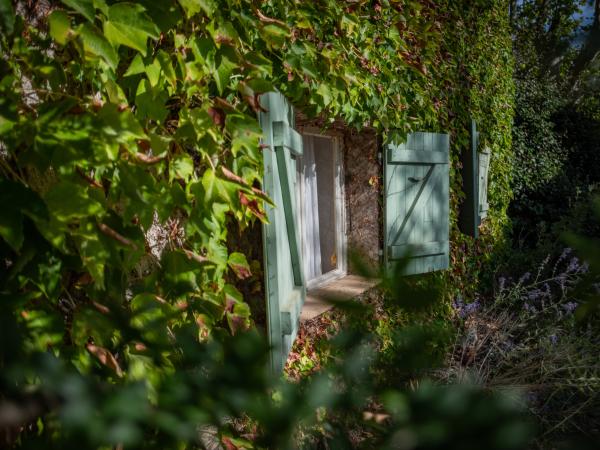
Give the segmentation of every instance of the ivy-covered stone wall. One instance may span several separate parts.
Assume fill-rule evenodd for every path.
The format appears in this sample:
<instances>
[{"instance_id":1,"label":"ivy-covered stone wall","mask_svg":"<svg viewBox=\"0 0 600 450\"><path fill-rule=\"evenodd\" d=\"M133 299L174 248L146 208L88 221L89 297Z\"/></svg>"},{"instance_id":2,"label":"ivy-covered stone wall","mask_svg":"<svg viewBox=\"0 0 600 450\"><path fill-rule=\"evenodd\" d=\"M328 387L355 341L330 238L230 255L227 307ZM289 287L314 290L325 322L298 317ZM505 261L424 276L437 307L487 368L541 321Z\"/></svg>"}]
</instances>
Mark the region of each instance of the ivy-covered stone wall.
<instances>
[{"instance_id":1,"label":"ivy-covered stone wall","mask_svg":"<svg viewBox=\"0 0 600 450\"><path fill-rule=\"evenodd\" d=\"M459 293L468 298L473 296L482 281L487 282L490 278L489 267L495 256L504 252L505 237L510 225L506 213L511 197L510 182L512 163L511 131L513 114L512 52L507 3L502 1L475 1L471 2L450 2L444 6L438 1L438 7L430 18L432 28L436 29L441 37L437 65L427 72L428 84L422 95L431 103L420 110L426 117L421 122L415 116L407 119L412 131L435 131L449 134L451 146L451 268L441 277L446 278L448 299ZM381 165L377 158L383 139L402 128L400 122L397 128L391 126L382 133L368 126L357 128L338 120L328 123L326 116L311 120L300 114L298 122L300 131L308 125L342 137L344 154L346 193L347 236L349 248L358 251L371 266L380 264L382 202ZM469 132L471 119L476 121L482 137L481 144L490 148L492 152L488 196L491 211L481 226L479 239L474 239L461 233L458 226L458 217L464 201L461 154L470 144Z\"/></svg>"}]
</instances>

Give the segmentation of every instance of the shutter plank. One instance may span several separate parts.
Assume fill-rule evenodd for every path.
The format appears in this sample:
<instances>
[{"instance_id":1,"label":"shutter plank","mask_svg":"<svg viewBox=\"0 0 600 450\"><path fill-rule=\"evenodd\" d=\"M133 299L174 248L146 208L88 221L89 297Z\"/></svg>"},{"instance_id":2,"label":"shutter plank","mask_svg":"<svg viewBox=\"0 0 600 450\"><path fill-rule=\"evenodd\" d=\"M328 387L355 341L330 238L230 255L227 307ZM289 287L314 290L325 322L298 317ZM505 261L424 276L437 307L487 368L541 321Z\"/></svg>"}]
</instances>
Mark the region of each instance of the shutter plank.
<instances>
[{"instance_id":1,"label":"shutter plank","mask_svg":"<svg viewBox=\"0 0 600 450\"><path fill-rule=\"evenodd\" d=\"M409 251L411 256L403 269L404 275L417 274L447 268L449 260L449 135L433 133L412 133L407 138L407 143L388 145L385 153L386 159L384 168L385 172L385 237L386 249L384 259L387 269L391 267Z\"/></svg>"},{"instance_id":2,"label":"shutter plank","mask_svg":"<svg viewBox=\"0 0 600 450\"><path fill-rule=\"evenodd\" d=\"M296 176L296 168L292 167L290 151L287 147L280 146L275 148L282 191L283 206L285 217L285 225L288 233L288 244L290 252L295 285L298 286L303 286L303 277L300 252L300 242L299 233L297 227L298 219L296 215L296 195L295 193L296 185L294 181Z\"/></svg>"},{"instance_id":3,"label":"shutter plank","mask_svg":"<svg viewBox=\"0 0 600 450\"><path fill-rule=\"evenodd\" d=\"M444 254L448 248L449 242L447 241L433 241L435 242L430 242L418 244L393 245L388 248L390 258L395 259L399 259L410 255L412 258L424 256L432 256Z\"/></svg>"},{"instance_id":4,"label":"shutter plank","mask_svg":"<svg viewBox=\"0 0 600 450\"><path fill-rule=\"evenodd\" d=\"M447 164L449 161L449 155L446 153L434 151L411 150L391 147L388 150L388 163L423 164L423 163L432 164Z\"/></svg>"},{"instance_id":5,"label":"shutter plank","mask_svg":"<svg viewBox=\"0 0 600 450\"><path fill-rule=\"evenodd\" d=\"M302 148L302 138L300 134L283 121L273 122L273 145L276 147L286 147L294 156L302 156L303 153Z\"/></svg>"},{"instance_id":6,"label":"shutter plank","mask_svg":"<svg viewBox=\"0 0 600 450\"><path fill-rule=\"evenodd\" d=\"M296 203L295 199L296 171L293 155L302 153L302 142L289 122L293 120L293 110L280 93L272 92L261 95L260 101L264 111L259 114L260 125L263 131L263 143L265 147L262 153L264 166L263 189L277 206L264 204L268 222L263 224L263 246L268 339L271 350L270 357L271 369L274 374L281 374L297 332L300 313L306 293L302 277L298 232L296 228Z\"/></svg>"}]
</instances>

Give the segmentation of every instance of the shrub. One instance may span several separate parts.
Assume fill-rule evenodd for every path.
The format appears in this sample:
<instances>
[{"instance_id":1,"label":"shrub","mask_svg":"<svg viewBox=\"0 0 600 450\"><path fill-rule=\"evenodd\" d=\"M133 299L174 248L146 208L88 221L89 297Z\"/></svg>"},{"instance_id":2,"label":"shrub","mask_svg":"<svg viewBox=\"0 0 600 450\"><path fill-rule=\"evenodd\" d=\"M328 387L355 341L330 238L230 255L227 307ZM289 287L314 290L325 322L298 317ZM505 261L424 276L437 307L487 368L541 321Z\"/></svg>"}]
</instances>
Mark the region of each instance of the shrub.
<instances>
[{"instance_id":1,"label":"shrub","mask_svg":"<svg viewBox=\"0 0 600 450\"><path fill-rule=\"evenodd\" d=\"M495 296L488 301L466 304L459 299L455 304L457 317L462 325L448 368L441 376L446 380L469 380L494 389L518 389L525 393L529 410L537 418L540 428L539 441L542 449L552 439L568 440L571 435L584 435L597 438L600 424L597 412L600 407L600 364L597 357L600 342L598 325L593 317L578 323L575 312L581 300L581 293L578 289L590 275L588 265L575 256L570 248L566 248L556 259L545 258L534 273L526 272L517 279L499 278Z\"/></svg>"}]
</instances>

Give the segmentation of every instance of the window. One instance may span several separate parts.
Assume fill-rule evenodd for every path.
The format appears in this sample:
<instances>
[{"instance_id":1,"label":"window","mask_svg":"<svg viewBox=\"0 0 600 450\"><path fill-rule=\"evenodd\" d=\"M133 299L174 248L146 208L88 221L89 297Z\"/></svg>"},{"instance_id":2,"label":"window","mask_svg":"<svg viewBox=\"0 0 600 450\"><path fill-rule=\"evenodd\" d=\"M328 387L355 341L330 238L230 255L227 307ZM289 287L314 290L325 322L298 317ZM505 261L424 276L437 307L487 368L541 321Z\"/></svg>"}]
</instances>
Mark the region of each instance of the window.
<instances>
[{"instance_id":1,"label":"window","mask_svg":"<svg viewBox=\"0 0 600 450\"><path fill-rule=\"evenodd\" d=\"M297 201L300 211L300 225L301 245L306 285L309 290L346 275L346 247L342 160L340 146L336 137L307 133L303 133L303 155L297 161L298 180L297 189Z\"/></svg>"}]
</instances>

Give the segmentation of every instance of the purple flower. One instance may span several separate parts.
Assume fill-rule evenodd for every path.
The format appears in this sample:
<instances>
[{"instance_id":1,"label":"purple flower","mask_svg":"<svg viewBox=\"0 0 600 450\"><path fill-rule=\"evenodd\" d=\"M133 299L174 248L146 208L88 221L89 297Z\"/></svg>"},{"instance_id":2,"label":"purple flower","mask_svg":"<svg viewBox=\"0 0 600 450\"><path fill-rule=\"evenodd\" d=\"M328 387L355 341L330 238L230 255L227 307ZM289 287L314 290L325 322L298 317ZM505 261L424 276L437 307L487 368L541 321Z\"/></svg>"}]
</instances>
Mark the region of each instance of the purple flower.
<instances>
[{"instance_id":1,"label":"purple flower","mask_svg":"<svg viewBox=\"0 0 600 450\"><path fill-rule=\"evenodd\" d=\"M476 301L469 304L465 305L464 310L466 315L470 315L477 311L480 307L480 302L476 300Z\"/></svg>"},{"instance_id":2,"label":"purple flower","mask_svg":"<svg viewBox=\"0 0 600 450\"><path fill-rule=\"evenodd\" d=\"M566 284L567 276L567 274L565 273L561 273L556 277L562 289L564 289Z\"/></svg>"},{"instance_id":3,"label":"purple flower","mask_svg":"<svg viewBox=\"0 0 600 450\"><path fill-rule=\"evenodd\" d=\"M557 261L557 264L566 258L572 251L572 249L568 247L566 248L565 248L559 257Z\"/></svg>"},{"instance_id":4,"label":"purple flower","mask_svg":"<svg viewBox=\"0 0 600 450\"><path fill-rule=\"evenodd\" d=\"M569 302L563 305L562 304L562 308L568 313L566 314L570 314L574 312L578 305L576 302Z\"/></svg>"},{"instance_id":5,"label":"purple flower","mask_svg":"<svg viewBox=\"0 0 600 450\"><path fill-rule=\"evenodd\" d=\"M567 273L574 273L578 272L581 267L579 260L577 257L573 257L570 261L570 262L566 270Z\"/></svg>"},{"instance_id":6,"label":"purple flower","mask_svg":"<svg viewBox=\"0 0 600 450\"><path fill-rule=\"evenodd\" d=\"M532 306L528 303L526 303L528 302L524 303L523 308L526 311L532 313L536 313L536 308Z\"/></svg>"},{"instance_id":7,"label":"purple flower","mask_svg":"<svg viewBox=\"0 0 600 450\"><path fill-rule=\"evenodd\" d=\"M589 270L589 263L586 261L581 265L580 270L581 273L587 273Z\"/></svg>"},{"instance_id":8,"label":"purple flower","mask_svg":"<svg viewBox=\"0 0 600 450\"><path fill-rule=\"evenodd\" d=\"M550 297L551 295L551 289L549 284L547 283L545 283L544 286L544 294L546 297Z\"/></svg>"},{"instance_id":9,"label":"purple flower","mask_svg":"<svg viewBox=\"0 0 600 450\"><path fill-rule=\"evenodd\" d=\"M558 336L555 334L553 334L549 336L550 341L553 346L555 346L557 344L558 340Z\"/></svg>"},{"instance_id":10,"label":"purple flower","mask_svg":"<svg viewBox=\"0 0 600 450\"><path fill-rule=\"evenodd\" d=\"M459 316L459 317L463 319L477 311L480 306L479 300L468 304L464 304L462 297L458 296L455 300L453 305Z\"/></svg>"},{"instance_id":11,"label":"purple flower","mask_svg":"<svg viewBox=\"0 0 600 450\"><path fill-rule=\"evenodd\" d=\"M506 280L506 278L504 277L500 277L499 280L499 289L501 293L505 288Z\"/></svg>"},{"instance_id":12,"label":"purple flower","mask_svg":"<svg viewBox=\"0 0 600 450\"><path fill-rule=\"evenodd\" d=\"M530 272L526 272L519 280L519 283L523 283L528 280L531 276Z\"/></svg>"}]
</instances>

